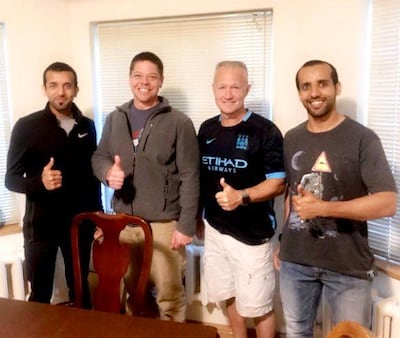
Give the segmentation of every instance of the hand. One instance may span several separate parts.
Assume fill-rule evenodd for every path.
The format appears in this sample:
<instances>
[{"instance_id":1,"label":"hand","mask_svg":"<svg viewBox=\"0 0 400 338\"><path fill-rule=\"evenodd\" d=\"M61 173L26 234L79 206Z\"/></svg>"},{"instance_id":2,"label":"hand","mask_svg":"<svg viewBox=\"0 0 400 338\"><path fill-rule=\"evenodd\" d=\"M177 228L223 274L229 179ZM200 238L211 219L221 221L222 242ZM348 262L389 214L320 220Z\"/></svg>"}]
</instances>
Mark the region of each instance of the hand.
<instances>
[{"instance_id":1,"label":"hand","mask_svg":"<svg viewBox=\"0 0 400 338\"><path fill-rule=\"evenodd\" d=\"M55 158L51 157L49 163L43 168L41 176L42 180L43 183L46 189L50 191L53 190L60 188L62 185L62 175L61 171L57 170L51 170L54 165L54 159Z\"/></svg>"},{"instance_id":2,"label":"hand","mask_svg":"<svg viewBox=\"0 0 400 338\"><path fill-rule=\"evenodd\" d=\"M102 228L100 228L96 227L95 234L94 232L93 238L95 241L99 241L99 242L101 245L104 239L104 234Z\"/></svg>"},{"instance_id":3,"label":"hand","mask_svg":"<svg viewBox=\"0 0 400 338\"><path fill-rule=\"evenodd\" d=\"M124 181L125 175L121 165L121 160L119 155L115 155L114 159L114 163L112 167L108 170L106 177L108 184L112 189L117 190L121 189Z\"/></svg>"},{"instance_id":4,"label":"hand","mask_svg":"<svg viewBox=\"0 0 400 338\"><path fill-rule=\"evenodd\" d=\"M242 204L242 192L233 188L228 184L226 183L224 178L220 178L220 183L221 187L222 185L223 191L218 192L215 196L216 199L221 208L226 211L231 211L235 209Z\"/></svg>"},{"instance_id":5,"label":"hand","mask_svg":"<svg viewBox=\"0 0 400 338\"><path fill-rule=\"evenodd\" d=\"M298 195L293 196L292 199L293 205L301 220L308 220L320 216L319 212L322 201L315 197L315 196L312 192L305 190L303 185L299 184L297 188Z\"/></svg>"},{"instance_id":6,"label":"hand","mask_svg":"<svg viewBox=\"0 0 400 338\"><path fill-rule=\"evenodd\" d=\"M171 249L176 250L187 245L191 243L193 239L193 237L187 236L183 234L176 230L175 230L172 236L171 243Z\"/></svg>"},{"instance_id":7,"label":"hand","mask_svg":"<svg viewBox=\"0 0 400 338\"><path fill-rule=\"evenodd\" d=\"M280 245L278 241L278 244L276 248L274 249L273 256L273 261L275 269L279 271L280 269L281 262L279 257L280 249Z\"/></svg>"}]
</instances>

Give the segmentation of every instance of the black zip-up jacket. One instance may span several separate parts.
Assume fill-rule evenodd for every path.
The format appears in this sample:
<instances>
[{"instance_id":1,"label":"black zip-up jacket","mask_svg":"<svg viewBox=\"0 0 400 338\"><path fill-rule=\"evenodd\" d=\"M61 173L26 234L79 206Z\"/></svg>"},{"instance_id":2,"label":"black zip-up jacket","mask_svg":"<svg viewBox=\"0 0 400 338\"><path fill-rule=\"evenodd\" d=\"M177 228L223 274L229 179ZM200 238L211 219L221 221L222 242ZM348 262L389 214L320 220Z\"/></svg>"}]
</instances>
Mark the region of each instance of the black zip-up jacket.
<instances>
[{"instance_id":1,"label":"black zip-up jacket","mask_svg":"<svg viewBox=\"0 0 400 338\"><path fill-rule=\"evenodd\" d=\"M93 121L82 114L74 103L71 111L76 122L69 135L58 125L57 117L50 111L48 103L44 109L21 118L16 122L12 132L8 153L5 183L8 190L26 194L26 206L23 231L25 239L37 241L56 239L69 227L73 216L80 212L101 210L100 182L93 176L90 160L93 153L96 148L96 133ZM43 169L48 163L51 157L55 160L53 169L62 171L62 187L52 191L47 191L42 182L41 176Z\"/></svg>"}]
</instances>

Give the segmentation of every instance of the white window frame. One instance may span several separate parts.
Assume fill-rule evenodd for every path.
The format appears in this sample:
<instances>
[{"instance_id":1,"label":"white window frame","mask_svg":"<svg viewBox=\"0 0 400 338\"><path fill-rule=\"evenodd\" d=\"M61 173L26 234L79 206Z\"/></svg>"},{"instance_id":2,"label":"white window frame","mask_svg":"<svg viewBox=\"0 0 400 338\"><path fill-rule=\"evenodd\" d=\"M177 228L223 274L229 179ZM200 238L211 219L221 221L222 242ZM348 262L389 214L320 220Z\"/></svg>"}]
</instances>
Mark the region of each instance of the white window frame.
<instances>
[{"instance_id":1,"label":"white window frame","mask_svg":"<svg viewBox=\"0 0 400 338\"><path fill-rule=\"evenodd\" d=\"M369 76L367 100L367 125L377 133L381 140L398 188L400 187L400 21L400 5L399 1L377 0L370 0L370 14L369 47L370 47L368 72ZM380 257L392 262L400 263L400 207L398 204L395 216L369 221L369 243L375 254Z\"/></svg>"},{"instance_id":2,"label":"white window frame","mask_svg":"<svg viewBox=\"0 0 400 338\"><path fill-rule=\"evenodd\" d=\"M11 123L10 114L11 110L10 103L8 73L8 65L6 55L6 29L4 23L0 23L0 227L7 224L14 224L18 222L17 203L17 199L16 194L9 191L5 186L6 161L11 131Z\"/></svg>"}]
</instances>

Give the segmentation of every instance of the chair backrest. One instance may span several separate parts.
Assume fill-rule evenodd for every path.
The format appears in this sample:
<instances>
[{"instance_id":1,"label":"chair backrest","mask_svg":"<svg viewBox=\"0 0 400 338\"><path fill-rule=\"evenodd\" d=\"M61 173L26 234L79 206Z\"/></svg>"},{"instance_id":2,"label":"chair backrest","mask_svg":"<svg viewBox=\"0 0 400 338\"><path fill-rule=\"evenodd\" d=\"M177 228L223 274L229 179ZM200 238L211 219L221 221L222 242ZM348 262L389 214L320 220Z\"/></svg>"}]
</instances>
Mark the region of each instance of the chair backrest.
<instances>
[{"instance_id":1,"label":"chair backrest","mask_svg":"<svg viewBox=\"0 0 400 338\"><path fill-rule=\"evenodd\" d=\"M144 233L143 260L140 276L133 300L133 305L132 314L137 315L142 314L144 310L146 289L150 271L153 248L152 234L150 225L140 217L124 214L106 214L102 212L87 212L76 215L73 220L71 232L73 263L74 270L75 306L82 307L82 273L79 256L79 227L88 224L82 221L91 220L97 227L102 229L104 236L101 240L94 241L93 246L93 264L98 277L98 285L94 292L93 301L93 309L96 310L119 313L123 307L121 303L120 291L121 281L127 270L130 260L130 249L129 245L119 243L119 237L120 233L126 225L133 225L141 227Z\"/></svg>"},{"instance_id":2,"label":"chair backrest","mask_svg":"<svg viewBox=\"0 0 400 338\"><path fill-rule=\"evenodd\" d=\"M369 330L365 328L361 325L355 322L349 321L342 321L335 325L331 331L328 336L328 338L375 338L376 336Z\"/></svg>"}]
</instances>

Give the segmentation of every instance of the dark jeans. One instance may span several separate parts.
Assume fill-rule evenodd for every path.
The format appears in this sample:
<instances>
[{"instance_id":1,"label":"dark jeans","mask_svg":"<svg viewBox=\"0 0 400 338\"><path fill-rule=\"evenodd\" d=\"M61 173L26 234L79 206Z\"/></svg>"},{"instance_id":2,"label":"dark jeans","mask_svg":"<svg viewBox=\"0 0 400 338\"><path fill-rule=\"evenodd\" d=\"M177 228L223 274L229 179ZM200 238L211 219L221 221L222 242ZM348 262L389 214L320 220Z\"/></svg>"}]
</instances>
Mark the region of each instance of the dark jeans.
<instances>
[{"instance_id":1,"label":"dark jeans","mask_svg":"<svg viewBox=\"0 0 400 338\"><path fill-rule=\"evenodd\" d=\"M25 239L24 244L27 273L27 278L30 282L31 290L29 301L44 303L50 303L53 290L53 284L57 251L59 247L63 256L65 268L65 276L67 285L69 289L69 295L70 301L74 301L74 284L70 235L67 230L64 234L57 239L52 240L34 241L29 239ZM94 227L90 224L82 224L79 237L79 250L83 280L83 303L85 308L91 308L91 303L87 278L89 270L89 264Z\"/></svg>"}]
</instances>

